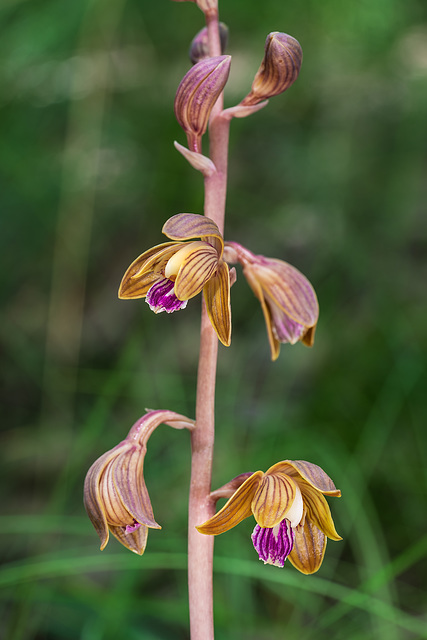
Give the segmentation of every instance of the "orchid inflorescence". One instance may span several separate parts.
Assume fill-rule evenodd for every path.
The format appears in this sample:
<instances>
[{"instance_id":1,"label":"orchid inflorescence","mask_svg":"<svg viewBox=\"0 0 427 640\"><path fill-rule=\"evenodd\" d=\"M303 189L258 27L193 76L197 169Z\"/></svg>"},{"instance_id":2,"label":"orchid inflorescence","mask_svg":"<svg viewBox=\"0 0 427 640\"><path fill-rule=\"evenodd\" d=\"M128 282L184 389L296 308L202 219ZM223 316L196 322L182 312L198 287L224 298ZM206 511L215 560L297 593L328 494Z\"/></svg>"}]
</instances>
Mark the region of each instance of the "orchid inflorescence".
<instances>
[{"instance_id":1,"label":"orchid inflorescence","mask_svg":"<svg viewBox=\"0 0 427 640\"><path fill-rule=\"evenodd\" d=\"M221 344L231 346L231 318L230 289L236 279L235 265L239 265L251 289L260 302L265 321L272 360L277 360L282 343L313 345L319 311L316 293L307 278L297 269L283 260L257 255L235 241L225 241L217 223L208 216L194 213L177 213L165 222L162 230L168 241L146 250L130 264L121 281L118 295L122 299L144 298L154 313L184 310L188 301L202 292L209 320ZM260 560L283 568L286 558L300 571L307 574L317 571L323 560L327 538L339 540L325 496L338 497L340 492L326 473L318 465L300 460L284 460L273 465L267 472L244 473L209 495L213 514L217 499L226 498L227 502L219 511L197 526L200 534L215 535L225 532L253 514L256 522L252 540ZM286 91L298 77L302 60L302 50L297 40L284 33L274 32L267 36L264 57L248 93L236 106L218 110L217 102L229 77L231 57L224 54L228 29L221 23L218 27L221 55L210 56L208 27L200 30L189 49L193 65L179 84L174 105L176 117L186 135L188 146L174 144L183 157L209 181L218 171L212 158L202 154L202 138L214 119L228 123L234 118L246 117L264 107L270 98ZM101 550L106 546L110 532L127 548L139 554L144 552L149 528L160 529L154 517L143 475L143 466L149 435L162 423L196 432L198 425L192 420L170 411L149 411L131 429L125 440L99 458L88 471L85 484L85 507L101 540ZM192 0L206 15L208 24L217 14L217 0Z\"/></svg>"}]
</instances>

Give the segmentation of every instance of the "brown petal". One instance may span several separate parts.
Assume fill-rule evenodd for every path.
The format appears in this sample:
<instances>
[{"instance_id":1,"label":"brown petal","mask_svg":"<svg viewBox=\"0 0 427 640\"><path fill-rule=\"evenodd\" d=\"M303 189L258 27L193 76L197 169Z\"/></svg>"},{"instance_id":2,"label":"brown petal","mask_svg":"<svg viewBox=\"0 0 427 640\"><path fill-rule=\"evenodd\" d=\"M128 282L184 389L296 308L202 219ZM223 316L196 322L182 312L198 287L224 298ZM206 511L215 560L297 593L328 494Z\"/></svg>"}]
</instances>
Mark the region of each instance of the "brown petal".
<instances>
[{"instance_id":1,"label":"brown petal","mask_svg":"<svg viewBox=\"0 0 427 640\"><path fill-rule=\"evenodd\" d=\"M293 504L296 497L297 491L295 482L289 477L283 474L267 475L266 473L258 486L252 502L252 511L256 521L261 527L268 528L272 528L281 522L285 517L287 512Z\"/></svg>"},{"instance_id":2,"label":"brown petal","mask_svg":"<svg viewBox=\"0 0 427 640\"><path fill-rule=\"evenodd\" d=\"M148 250L135 259L128 268L123 277L119 289L119 298L124 299L132 299L145 297L148 291L161 274L161 270L173 254L181 248L181 243L172 242L168 242L156 246Z\"/></svg>"},{"instance_id":3,"label":"brown petal","mask_svg":"<svg viewBox=\"0 0 427 640\"><path fill-rule=\"evenodd\" d=\"M85 479L84 488L84 505L88 515L101 541L101 550L104 549L108 542L109 534L104 504L101 498L99 487L100 479L106 467L118 454L116 449L107 452L94 462L88 471Z\"/></svg>"},{"instance_id":4,"label":"brown petal","mask_svg":"<svg viewBox=\"0 0 427 640\"><path fill-rule=\"evenodd\" d=\"M305 574L311 574L316 572L321 566L325 552L327 540L326 536L314 525L310 523L306 520L302 531L296 530L293 548L288 558L296 569Z\"/></svg>"},{"instance_id":5,"label":"brown petal","mask_svg":"<svg viewBox=\"0 0 427 640\"><path fill-rule=\"evenodd\" d=\"M138 522L152 528L160 529L162 527L155 521L149 496L143 476L143 467L145 451L145 447L135 445L121 455L114 461L113 468L113 478L118 493L128 513Z\"/></svg>"},{"instance_id":6,"label":"brown petal","mask_svg":"<svg viewBox=\"0 0 427 640\"><path fill-rule=\"evenodd\" d=\"M275 336L272 329L272 320L271 313L268 306L265 301L263 291L260 283L257 279L253 270L249 265L244 265L243 271L249 285L261 304L266 326L271 353L271 358L273 362L278 358L280 351L280 343Z\"/></svg>"},{"instance_id":7,"label":"brown petal","mask_svg":"<svg viewBox=\"0 0 427 640\"><path fill-rule=\"evenodd\" d=\"M264 264L256 264L253 268L256 276L259 280L266 294L274 302L295 321L307 327L315 325L318 319L319 311L318 302L314 289L308 280L301 272L291 265L283 261L274 259L265 259Z\"/></svg>"},{"instance_id":8,"label":"brown petal","mask_svg":"<svg viewBox=\"0 0 427 640\"><path fill-rule=\"evenodd\" d=\"M203 215L187 213L181 213L173 216L167 220L162 229L162 233L173 240L183 241L198 238L205 238L211 236L218 238L222 240L222 236L215 222L211 219Z\"/></svg>"},{"instance_id":9,"label":"brown petal","mask_svg":"<svg viewBox=\"0 0 427 640\"><path fill-rule=\"evenodd\" d=\"M264 474L260 471L257 471L248 478L237 490L220 511L204 523L196 527L199 532L208 535L217 535L227 531L235 526L252 514L251 504L254 494L259 483Z\"/></svg>"},{"instance_id":10,"label":"brown petal","mask_svg":"<svg viewBox=\"0 0 427 640\"><path fill-rule=\"evenodd\" d=\"M296 478L301 477L305 480L312 486L320 491L324 494L336 497L340 497L341 493L335 486L330 477L324 472L322 468L315 464L301 460L287 460L274 464L266 473L272 473L281 472Z\"/></svg>"},{"instance_id":11,"label":"brown petal","mask_svg":"<svg viewBox=\"0 0 427 640\"><path fill-rule=\"evenodd\" d=\"M219 339L225 346L229 346L231 342L231 316L230 293L230 279L228 265L221 261L219 265L216 273L206 284L203 288L206 305L208 315L213 327L215 330Z\"/></svg>"},{"instance_id":12,"label":"brown petal","mask_svg":"<svg viewBox=\"0 0 427 640\"><path fill-rule=\"evenodd\" d=\"M131 533L125 533L125 528L110 526L111 533L127 548L141 556L144 552L146 547L148 532L148 528L143 525Z\"/></svg>"},{"instance_id":13,"label":"brown petal","mask_svg":"<svg viewBox=\"0 0 427 640\"><path fill-rule=\"evenodd\" d=\"M336 531L329 506L323 495L309 484L301 480L297 482L302 493L304 504L306 508L306 514L309 521L310 521L328 537L333 540L338 541L342 539Z\"/></svg>"},{"instance_id":14,"label":"brown petal","mask_svg":"<svg viewBox=\"0 0 427 640\"><path fill-rule=\"evenodd\" d=\"M210 278L212 278L218 266L218 253L209 243L194 243L194 249L185 256L182 262L175 282L174 293L179 300L187 300L198 294L203 288Z\"/></svg>"}]
</instances>

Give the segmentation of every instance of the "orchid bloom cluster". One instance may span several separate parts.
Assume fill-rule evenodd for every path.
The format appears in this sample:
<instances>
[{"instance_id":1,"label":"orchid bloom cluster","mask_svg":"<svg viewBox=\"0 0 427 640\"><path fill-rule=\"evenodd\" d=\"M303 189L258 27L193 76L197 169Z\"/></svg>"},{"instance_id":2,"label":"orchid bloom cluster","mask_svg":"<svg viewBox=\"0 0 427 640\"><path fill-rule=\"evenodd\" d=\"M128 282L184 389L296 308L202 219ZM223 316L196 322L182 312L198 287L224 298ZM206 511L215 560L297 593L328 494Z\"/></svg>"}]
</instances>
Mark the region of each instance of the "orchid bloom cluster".
<instances>
[{"instance_id":1,"label":"orchid bloom cluster","mask_svg":"<svg viewBox=\"0 0 427 640\"><path fill-rule=\"evenodd\" d=\"M231 315L230 290L236 279L235 265L240 265L249 286L260 303L266 326L272 361L277 359L283 343L313 345L319 311L316 293L307 278L295 267L282 260L255 254L235 241L225 241L216 222L205 215L194 213L178 213L167 220L161 230L168 240L146 250L130 264L121 281L118 295L122 299L144 299L155 314L165 311L169 314L186 308L188 301L202 292L210 322L220 342L227 347L231 344ZM284 460L275 464L265 472L244 473L209 495L214 512L217 499L226 498L227 502L216 514L196 527L200 534L215 535L225 532L252 514L257 522L251 538L261 561L283 568L286 558L302 573L309 574L318 570L323 560L327 538L339 540L325 496L338 497L340 492L326 473L315 464L300 460ZM180 429L197 430L196 422L171 411L150 411L131 428L125 440L99 458L91 467L86 477L84 497L87 512L101 540L101 550L106 546L110 532L127 548L139 554L145 551L148 528L161 529L154 517L143 475L143 468L148 438L161 422ZM231 57L224 54L227 38L227 27L219 23L222 55L209 56L209 36L207 26L196 35L189 50L193 65L180 83L175 98L175 115L187 138L187 147L176 142L175 146L188 162L208 180L218 171L213 160L202 153L202 140L211 123L212 111L229 77ZM236 105L214 114L228 124L233 118L246 117L264 107L270 98L286 91L298 77L302 60L302 51L298 41L285 33L273 32L267 36L264 56L248 94ZM191 0L202 10L208 20L217 14L217 0Z\"/></svg>"}]
</instances>

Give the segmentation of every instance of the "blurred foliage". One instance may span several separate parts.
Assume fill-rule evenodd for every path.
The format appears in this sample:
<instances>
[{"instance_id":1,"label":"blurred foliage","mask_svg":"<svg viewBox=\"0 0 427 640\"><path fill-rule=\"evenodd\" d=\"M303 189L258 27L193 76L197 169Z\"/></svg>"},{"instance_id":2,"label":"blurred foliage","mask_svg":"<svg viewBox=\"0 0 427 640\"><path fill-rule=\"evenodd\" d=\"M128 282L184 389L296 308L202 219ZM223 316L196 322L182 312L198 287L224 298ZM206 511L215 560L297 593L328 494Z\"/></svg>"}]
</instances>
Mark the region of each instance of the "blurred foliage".
<instances>
[{"instance_id":1,"label":"blurred foliage","mask_svg":"<svg viewBox=\"0 0 427 640\"><path fill-rule=\"evenodd\" d=\"M427 7L422 0L319 1L221 0L221 19L229 25L232 70L225 97L229 107L244 97L262 57L265 36L275 29L297 36L305 52L299 81L253 117L232 122L226 234L257 252L287 260L307 274L318 293L322 313L314 349L284 346L278 362L271 364L261 311L240 273L232 292L233 346L219 350L215 487L246 470L264 469L280 459L308 459L324 467L344 493L331 507L344 542L329 544L322 570L314 577L300 576L289 564L283 571L259 564L250 542L251 521L216 539L216 629L220 640L426 639L426 485L427 225L426 221ZM172 109L176 87L189 66L185 48L204 23L195 4L140 0L3 0L0 7L0 143L2 271L1 360L2 393L0 550L1 637L10 640L79 638L83 640L188 638L186 580L186 506L189 476L189 436L162 426L150 440L146 479L161 532L151 532L146 555L136 558L112 540L104 553L82 507L82 482L93 459L118 442L147 406L194 414L199 304L194 300L183 314L153 316L144 303L117 301L116 290L127 265L146 248L162 241L161 224L174 213L203 211L202 181L171 146L174 139L185 143Z\"/></svg>"}]
</instances>

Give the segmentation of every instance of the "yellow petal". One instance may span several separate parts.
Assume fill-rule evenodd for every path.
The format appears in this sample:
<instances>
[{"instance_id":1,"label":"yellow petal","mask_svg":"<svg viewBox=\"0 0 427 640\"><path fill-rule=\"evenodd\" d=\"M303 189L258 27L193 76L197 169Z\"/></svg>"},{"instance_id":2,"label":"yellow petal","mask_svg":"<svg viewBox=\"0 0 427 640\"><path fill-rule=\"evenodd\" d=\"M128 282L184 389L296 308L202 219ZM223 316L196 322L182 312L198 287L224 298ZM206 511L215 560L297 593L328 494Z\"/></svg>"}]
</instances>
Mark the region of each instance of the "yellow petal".
<instances>
[{"instance_id":1,"label":"yellow petal","mask_svg":"<svg viewBox=\"0 0 427 640\"><path fill-rule=\"evenodd\" d=\"M203 290L206 304L207 312L212 325L216 332L219 339L225 346L229 346L231 342L231 316L230 293L230 284L229 269L226 263L221 261L218 267L217 272L205 285Z\"/></svg>"},{"instance_id":2,"label":"yellow petal","mask_svg":"<svg viewBox=\"0 0 427 640\"><path fill-rule=\"evenodd\" d=\"M338 541L342 539L336 531L328 503L322 494L316 489L309 484L301 480L297 482L302 494L304 503L307 511L307 518L328 537L333 540Z\"/></svg>"},{"instance_id":3,"label":"yellow petal","mask_svg":"<svg viewBox=\"0 0 427 640\"><path fill-rule=\"evenodd\" d=\"M123 277L119 289L119 298L124 299L132 299L144 297L152 285L161 273L161 271L173 254L177 252L181 247L181 243L169 242L154 247L148 250L135 259L128 268Z\"/></svg>"},{"instance_id":4,"label":"yellow petal","mask_svg":"<svg viewBox=\"0 0 427 640\"><path fill-rule=\"evenodd\" d=\"M301 477L308 482L311 486L320 491L324 494L335 497L340 497L341 493L335 486L331 478L324 472L322 468L315 464L301 460L286 460L275 464L267 472L267 474L281 472L296 478Z\"/></svg>"},{"instance_id":5,"label":"yellow petal","mask_svg":"<svg viewBox=\"0 0 427 640\"><path fill-rule=\"evenodd\" d=\"M244 274L253 292L258 299L260 301L264 317L271 351L271 358L273 362L278 358L280 351L280 343L274 336L272 328L272 319L270 311L265 301L263 291L260 283L257 279L252 269L249 265L244 265L243 270Z\"/></svg>"},{"instance_id":6,"label":"yellow petal","mask_svg":"<svg viewBox=\"0 0 427 640\"><path fill-rule=\"evenodd\" d=\"M293 548L288 558L296 569L305 574L311 574L316 572L321 566L325 552L327 540L326 536L314 525L306 521L302 531L296 531Z\"/></svg>"},{"instance_id":7,"label":"yellow petal","mask_svg":"<svg viewBox=\"0 0 427 640\"><path fill-rule=\"evenodd\" d=\"M125 533L125 529L122 527L118 527L110 526L111 533L127 548L141 556L144 552L146 547L148 532L148 528L143 525L131 533Z\"/></svg>"},{"instance_id":8,"label":"yellow petal","mask_svg":"<svg viewBox=\"0 0 427 640\"><path fill-rule=\"evenodd\" d=\"M204 523L196 527L199 532L208 535L217 535L227 531L235 526L252 514L251 505L252 499L259 483L264 474L260 471L257 471L248 478L237 490L220 511Z\"/></svg>"},{"instance_id":9,"label":"yellow petal","mask_svg":"<svg viewBox=\"0 0 427 640\"><path fill-rule=\"evenodd\" d=\"M252 501L252 511L256 521L261 527L268 528L272 528L281 522L285 517L287 512L292 506L297 495L297 488L295 482L289 477L283 474L276 474L274 475L265 475L257 488L256 492Z\"/></svg>"},{"instance_id":10,"label":"yellow petal","mask_svg":"<svg viewBox=\"0 0 427 640\"><path fill-rule=\"evenodd\" d=\"M205 242L195 242L193 248L183 259L175 282L174 293L179 300L187 300L197 295L208 281L215 273L218 267L218 253L211 245Z\"/></svg>"}]
</instances>

